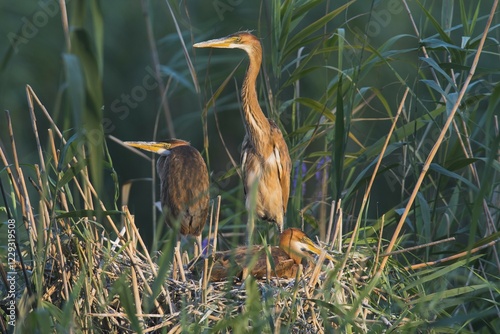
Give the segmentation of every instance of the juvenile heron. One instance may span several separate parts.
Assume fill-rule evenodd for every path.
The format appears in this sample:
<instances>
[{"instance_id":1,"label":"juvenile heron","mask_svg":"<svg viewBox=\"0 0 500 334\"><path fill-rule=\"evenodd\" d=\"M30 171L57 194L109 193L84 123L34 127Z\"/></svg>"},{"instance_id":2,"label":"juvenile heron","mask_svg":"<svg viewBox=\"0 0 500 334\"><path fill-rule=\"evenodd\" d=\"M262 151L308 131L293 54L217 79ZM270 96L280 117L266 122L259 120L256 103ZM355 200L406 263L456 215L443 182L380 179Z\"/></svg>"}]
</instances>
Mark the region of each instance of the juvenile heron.
<instances>
[{"instance_id":1,"label":"juvenile heron","mask_svg":"<svg viewBox=\"0 0 500 334\"><path fill-rule=\"evenodd\" d=\"M173 139L163 142L125 142L127 145L160 154L157 164L157 170L160 180L160 197L162 207L165 211L165 221L167 225L173 228L176 224L180 224L180 234L196 236L199 251L202 252L201 243L201 234L208 216L209 204L209 177L207 167L199 152L186 141L177 139ZM177 243L177 250L180 250L180 239Z\"/></svg>"},{"instance_id":2,"label":"juvenile heron","mask_svg":"<svg viewBox=\"0 0 500 334\"><path fill-rule=\"evenodd\" d=\"M315 254L320 255L323 250L310 239L300 229L290 228L281 233L279 247L271 247L269 254L264 246L245 246L230 250L216 253L209 258L212 266L210 273L210 281L221 281L229 279L232 276L242 279L245 277L243 273L245 268L248 255L250 252L251 258L255 257L255 261L250 270L249 274L258 279L265 277L270 274L272 277L289 278L295 278L298 269L298 265L302 263L303 259L312 261L311 254ZM198 261L193 265L193 270L198 273L201 273L203 269L203 261ZM268 262L269 256L275 266L269 272ZM334 259L327 253L326 258L334 262Z\"/></svg>"},{"instance_id":3,"label":"juvenile heron","mask_svg":"<svg viewBox=\"0 0 500 334\"><path fill-rule=\"evenodd\" d=\"M287 145L279 128L274 121L266 118L259 105L256 89L256 80L259 73L262 57L262 50L260 41L253 35L247 32L240 32L221 38L193 44L198 48L235 48L244 50L249 56L249 66L241 90L242 103L246 133L242 146L241 162L243 174L243 180L246 197L245 203L248 211L254 209L259 218L276 224L281 234L283 230L284 221L289 195L291 162ZM247 234L250 245L253 232L253 222L251 218L247 227ZM255 204L253 209L251 194L256 194ZM252 191L253 187L258 188Z\"/></svg>"},{"instance_id":4,"label":"juvenile heron","mask_svg":"<svg viewBox=\"0 0 500 334\"><path fill-rule=\"evenodd\" d=\"M281 233L280 238L279 244L281 249L285 250L288 255L294 260L296 264L300 264L303 258L311 259L311 254L315 254L320 255L323 250L317 245L301 230L297 228L289 228ZM326 252L326 258L331 261L335 260Z\"/></svg>"}]
</instances>

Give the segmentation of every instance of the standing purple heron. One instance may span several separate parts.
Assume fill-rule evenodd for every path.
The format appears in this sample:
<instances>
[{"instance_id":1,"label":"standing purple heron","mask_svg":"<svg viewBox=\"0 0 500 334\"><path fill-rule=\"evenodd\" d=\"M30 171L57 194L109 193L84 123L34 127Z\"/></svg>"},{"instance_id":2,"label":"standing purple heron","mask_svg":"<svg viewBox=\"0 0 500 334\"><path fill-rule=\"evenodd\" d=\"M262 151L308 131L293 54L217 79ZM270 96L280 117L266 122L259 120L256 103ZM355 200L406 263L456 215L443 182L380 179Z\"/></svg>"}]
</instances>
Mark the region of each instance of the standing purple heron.
<instances>
[{"instance_id":1,"label":"standing purple heron","mask_svg":"<svg viewBox=\"0 0 500 334\"><path fill-rule=\"evenodd\" d=\"M243 83L241 92L246 134L243 141L241 159L244 186L246 198L245 202L247 210L252 210L254 206L255 212L260 219L275 223L280 233L283 231L284 221L289 195L291 162L287 145L277 124L272 120L266 118L260 107L256 90L256 80L259 73L262 57L262 50L260 41L253 35L247 32L240 32L221 38L193 44L198 48L235 48L244 50L249 55L249 66ZM253 232L253 221L249 219L247 234L250 244ZM256 194L255 205L252 204L252 194Z\"/></svg>"},{"instance_id":2,"label":"standing purple heron","mask_svg":"<svg viewBox=\"0 0 500 334\"><path fill-rule=\"evenodd\" d=\"M180 234L196 236L199 251L202 252L201 243L201 234L207 219L209 207L209 177L207 167L199 152L186 141L174 139L163 142L125 142L127 145L160 154L157 164L157 170L160 180L160 195L162 207L165 211L165 221L168 226L173 227L180 223ZM179 238L177 244L177 252L180 248Z\"/></svg>"}]
</instances>

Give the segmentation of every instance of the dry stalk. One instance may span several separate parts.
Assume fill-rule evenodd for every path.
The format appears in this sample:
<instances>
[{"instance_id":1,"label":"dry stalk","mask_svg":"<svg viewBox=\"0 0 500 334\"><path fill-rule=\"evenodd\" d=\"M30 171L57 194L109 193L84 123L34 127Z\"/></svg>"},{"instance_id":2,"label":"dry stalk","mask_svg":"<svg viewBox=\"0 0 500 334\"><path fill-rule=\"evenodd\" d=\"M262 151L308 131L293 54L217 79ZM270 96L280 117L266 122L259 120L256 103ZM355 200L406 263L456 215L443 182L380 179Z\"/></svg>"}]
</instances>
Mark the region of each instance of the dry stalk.
<instances>
[{"instance_id":1,"label":"dry stalk","mask_svg":"<svg viewBox=\"0 0 500 334\"><path fill-rule=\"evenodd\" d=\"M488 247L495 245L500 239L496 239L490 242L474 248L469 251L464 251L442 259L418 264L411 265L406 269L410 269L415 270L431 266L454 260L468 256Z\"/></svg>"},{"instance_id":2,"label":"dry stalk","mask_svg":"<svg viewBox=\"0 0 500 334\"><path fill-rule=\"evenodd\" d=\"M152 273L154 278L158 277L156 266L150 257L146 247L140 234L137 228L133 222L132 217L129 212L127 207L125 205L124 210L126 219L129 221L129 224L137 237L137 239L143 250L144 254L146 254L146 260ZM174 310L173 305L171 301L171 297L168 291L162 286L162 292L165 297L170 309L171 315ZM154 302L155 306L162 315L163 313L163 309L155 298ZM146 284L145 287L146 290L149 295L152 295L153 292L148 284ZM141 271L141 279L145 282L147 281Z\"/></svg>"},{"instance_id":3,"label":"dry stalk","mask_svg":"<svg viewBox=\"0 0 500 334\"><path fill-rule=\"evenodd\" d=\"M333 238L331 242L330 238L333 226L333 220L336 206L335 203L336 203L334 199L331 203L329 221L328 226L326 234L325 243L327 245L331 245L330 250L334 246L330 244L333 240Z\"/></svg>"}]
</instances>

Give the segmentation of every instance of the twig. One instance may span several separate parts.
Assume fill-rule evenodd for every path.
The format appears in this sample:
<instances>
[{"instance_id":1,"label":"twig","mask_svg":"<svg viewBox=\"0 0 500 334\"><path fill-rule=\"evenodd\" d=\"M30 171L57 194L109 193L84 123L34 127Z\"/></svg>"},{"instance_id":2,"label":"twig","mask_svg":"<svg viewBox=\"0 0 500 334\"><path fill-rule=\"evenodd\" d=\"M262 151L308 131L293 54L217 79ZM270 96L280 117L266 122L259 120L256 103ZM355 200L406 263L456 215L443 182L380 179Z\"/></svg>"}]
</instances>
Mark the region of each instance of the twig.
<instances>
[{"instance_id":1,"label":"twig","mask_svg":"<svg viewBox=\"0 0 500 334\"><path fill-rule=\"evenodd\" d=\"M333 221L336 204L335 200L332 200L331 204L329 221L327 230L325 240L326 245L330 245L331 241L330 240L330 236L332 231L333 225ZM333 245L332 246L333 248Z\"/></svg>"},{"instance_id":2,"label":"twig","mask_svg":"<svg viewBox=\"0 0 500 334\"><path fill-rule=\"evenodd\" d=\"M446 262L470 255L471 254L475 253L485 248L492 246L500 240L500 239L496 239L484 245L482 245L474 248L469 251L464 251L454 255L441 259L434 261L427 262L413 265L405 268L414 270Z\"/></svg>"},{"instance_id":3,"label":"twig","mask_svg":"<svg viewBox=\"0 0 500 334\"><path fill-rule=\"evenodd\" d=\"M380 255L380 257L390 256L400 254L411 251L423 248L429 247L448 242L453 241L455 241L455 237L451 237L449 238L448 238L432 242L403 249Z\"/></svg>"},{"instance_id":4,"label":"twig","mask_svg":"<svg viewBox=\"0 0 500 334\"><path fill-rule=\"evenodd\" d=\"M150 267L154 277L156 278L158 275L155 265L152 260L148 252L148 250L135 224L131 224L132 229L137 236L137 239L144 252L146 259ZM169 305L170 314L173 314L174 310L173 306L171 302L170 294L167 289L162 286L161 291L165 296ZM123 209L128 220L131 214L129 213L128 207L124 206ZM162 308L159 307L159 303L155 300L155 305L158 309L161 314L163 314ZM148 284L146 284L146 289L149 294L152 294L152 290L150 288Z\"/></svg>"},{"instance_id":5,"label":"twig","mask_svg":"<svg viewBox=\"0 0 500 334\"><path fill-rule=\"evenodd\" d=\"M26 88L26 92L28 103L31 122L35 137L38 155L39 160L41 166L42 174L45 173L45 163L40 142L40 139L38 134L36 117L34 111L33 99L27 86Z\"/></svg>"},{"instance_id":6,"label":"twig","mask_svg":"<svg viewBox=\"0 0 500 334\"><path fill-rule=\"evenodd\" d=\"M215 226L213 239L213 246L212 251L215 252L216 252L217 248L217 243L218 237L217 239L218 233L218 227L220 210L221 202L221 195L218 195L217 198L217 203L215 221ZM207 241L210 242L210 241L211 240Z\"/></svg>"},{"instance_id":7,"label":"twig","mask_svg":"<svg viewBox=\"0 0 500 334\"><path fill-rule=\"evenodd\" d=\"M313 291L316 284L318 280L321 269L327 254L326 250L322 250L322 251L315 266L312 274L309 280L308 284L311 291Z\"/></svg>"},{"instance_id":8,"label":"twig","mask_svg":"<svg viewBox=\"0 0 500 334\"><path fill-rule=\"evenodd\" d=\"M131 265L131 273L132 289L135 305L137 315L142 313L141 305L142 305L138 283L137 276L138 267L134 265ZM135 239L135 234L133 229L134 228L130 227L135 225L135 221L134 216L128 214L127 219L125 224L124 224L127 230L127 233L131 242L128 243L127 247L130 251L131 255L137 253L136 244L133 239ZM143 317L138 316L138 320L143 327L144 321Z\"/></svg>"}]
</instances>

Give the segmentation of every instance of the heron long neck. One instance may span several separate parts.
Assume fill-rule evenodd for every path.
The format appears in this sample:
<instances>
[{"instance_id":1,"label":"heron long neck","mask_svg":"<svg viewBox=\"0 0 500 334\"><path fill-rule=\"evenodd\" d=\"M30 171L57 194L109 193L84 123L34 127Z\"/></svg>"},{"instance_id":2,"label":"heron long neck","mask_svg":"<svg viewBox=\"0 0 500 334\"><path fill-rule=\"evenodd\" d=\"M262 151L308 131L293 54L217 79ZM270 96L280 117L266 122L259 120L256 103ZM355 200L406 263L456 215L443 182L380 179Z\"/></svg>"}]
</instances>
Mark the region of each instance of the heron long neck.
<instances>
[{"instance_id":1,"label":"heron long neck","mask_svg":"<svg viewBox=\"0 0 500 334\"><path fill-rule=\"evenodd\" d=\"M270 127L269 122L263 113L260 107L257 96L256 87L256 81L260 68L262 57L262 53L260 45L254 45L251 50L245 50L248 54L250 61L248 69L243 83L242 92L242 101L247 133L254 146L261 146L268 141L268 137L270 134Z\"/></svg>"}]
</instances>

